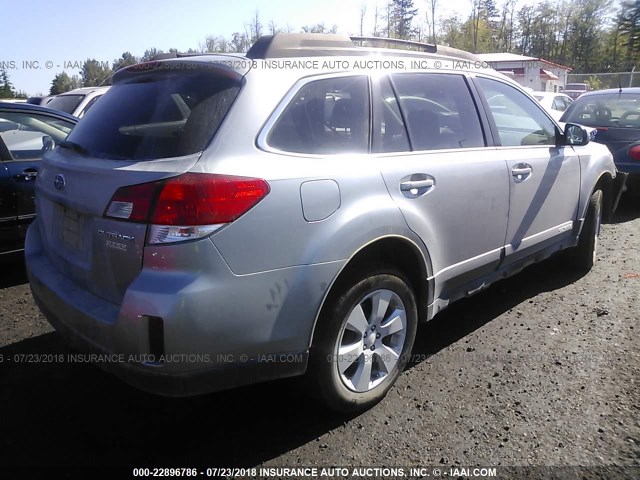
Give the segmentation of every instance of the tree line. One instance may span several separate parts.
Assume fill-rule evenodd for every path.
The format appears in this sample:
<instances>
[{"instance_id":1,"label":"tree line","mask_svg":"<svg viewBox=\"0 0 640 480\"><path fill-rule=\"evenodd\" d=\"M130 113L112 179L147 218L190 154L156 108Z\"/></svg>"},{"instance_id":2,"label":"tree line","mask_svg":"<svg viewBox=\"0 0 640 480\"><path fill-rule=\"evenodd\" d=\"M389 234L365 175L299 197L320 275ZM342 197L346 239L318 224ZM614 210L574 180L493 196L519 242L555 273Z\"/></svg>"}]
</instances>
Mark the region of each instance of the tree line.
<instances>
[{"instance_id":1,"label":"tree line","mask_svg":"<svg viewBox=\"0 0 640 480\"><path fill-rule=\"evenodd\" d=\"M509 52L544 59L571 67L574 73L613 72L630 71L640 63L640 0L544 0L534 5L518 5L519 0L479 0L470 0L470 11L465 17L455 14L442 17L438 13L442 0L426 0L426 8L421 10L414 5L414 0L371 0L362 3L359 14L360 31L349 33L403 39L442 44L476 53ZM148 61L165 52L156 48L149 48L140 57L126 51L108 67L94 59L86 59L79 74L69 76L65 71L56 75L52 81L49 94L54 95L84 86L108 85L112 74L119 69L136 63ZM273 20L264 25L257 10L252 19L244 25L244 29L233 33L230 37L219 35L208 35L201 44L183 53L245 52L261 35L295 31L290 25L278 26ZM19 95L9 80L6 71L0 70L0 99ZM320 24L302 26L300 32L323 33L337 33L337 27ZM365 29L365 25L373 25L373 29ZM177 52L173 47L168 53Z\"/></svg>"}]
</instances>

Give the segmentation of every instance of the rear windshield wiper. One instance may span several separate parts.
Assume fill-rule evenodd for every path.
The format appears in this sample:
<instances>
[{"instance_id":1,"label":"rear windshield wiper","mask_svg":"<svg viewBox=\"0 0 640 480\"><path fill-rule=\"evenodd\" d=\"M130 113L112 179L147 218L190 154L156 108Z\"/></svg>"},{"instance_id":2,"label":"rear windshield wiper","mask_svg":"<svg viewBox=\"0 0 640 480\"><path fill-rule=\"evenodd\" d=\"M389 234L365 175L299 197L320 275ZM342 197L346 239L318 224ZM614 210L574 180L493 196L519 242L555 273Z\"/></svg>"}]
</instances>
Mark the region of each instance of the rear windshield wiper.
<instances>
[{"instance_id":1,"label":"rear windshield wiper","mask_svg":"<svg viewBox=\"0 0 640 480\"><path fill-rule=\"evenodd\" d=\"M88 155L89 151L84 147L77 143L71 141L65 140L63 140L57 145L61 147L69 149L77 153L84 155Z\"/></svg>"}]
</instances>

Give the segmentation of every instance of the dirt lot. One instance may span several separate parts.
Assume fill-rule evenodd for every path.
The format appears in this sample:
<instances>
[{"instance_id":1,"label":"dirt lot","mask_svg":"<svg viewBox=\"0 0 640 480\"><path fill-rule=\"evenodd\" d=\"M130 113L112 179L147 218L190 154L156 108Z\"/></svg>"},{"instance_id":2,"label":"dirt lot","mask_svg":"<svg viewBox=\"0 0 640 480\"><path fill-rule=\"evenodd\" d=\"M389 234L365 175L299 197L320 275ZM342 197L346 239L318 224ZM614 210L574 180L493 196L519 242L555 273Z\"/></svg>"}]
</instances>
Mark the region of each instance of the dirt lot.
<instances>
[{"instance_id":1,"label":"dirt lot","mask_svg":"<svg viewBox=\"0 0 640 480\"><path fill-rule=\"evenodd\" d=\"M452 307L419 330L413 363L382 404L357 417L344 417L321 411L299 394L298 380L288 380L190 399L173 400L150 396L132 389L90 365L63 363L30 363L7 361L17 354L67 352L35 308L20 259L2 265L0 285L0 353L5 360L0 367L0 466L96 465L205 466L388 465L496 466L505 465L640 465L640 198L627 197L613 223L602 227L600 259L591 273L581 278L565 271L553 258Z\"/></svg>"}]
</instances>

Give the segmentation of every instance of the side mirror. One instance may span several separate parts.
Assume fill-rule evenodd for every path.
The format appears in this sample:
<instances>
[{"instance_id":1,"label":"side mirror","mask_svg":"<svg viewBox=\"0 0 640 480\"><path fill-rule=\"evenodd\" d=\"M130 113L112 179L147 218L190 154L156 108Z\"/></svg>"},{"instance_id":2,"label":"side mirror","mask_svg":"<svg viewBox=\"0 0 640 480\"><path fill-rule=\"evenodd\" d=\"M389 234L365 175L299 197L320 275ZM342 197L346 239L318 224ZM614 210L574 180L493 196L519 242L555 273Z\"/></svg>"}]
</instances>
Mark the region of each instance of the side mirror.
<instances>
[{"instance_id":1,"label":"side mirror","mask_svg":"<svg viewBox=\"0 0 640 480\"><path fill-rule=\"evenodd\" d=\"M588 144L592 140L592 136L590 132L583 126L571 123L567 123L564 128L564 136L565 144L568 145L582 146ZM594 129L596 132L598 131Z\"/></svg>"}]
</instances>

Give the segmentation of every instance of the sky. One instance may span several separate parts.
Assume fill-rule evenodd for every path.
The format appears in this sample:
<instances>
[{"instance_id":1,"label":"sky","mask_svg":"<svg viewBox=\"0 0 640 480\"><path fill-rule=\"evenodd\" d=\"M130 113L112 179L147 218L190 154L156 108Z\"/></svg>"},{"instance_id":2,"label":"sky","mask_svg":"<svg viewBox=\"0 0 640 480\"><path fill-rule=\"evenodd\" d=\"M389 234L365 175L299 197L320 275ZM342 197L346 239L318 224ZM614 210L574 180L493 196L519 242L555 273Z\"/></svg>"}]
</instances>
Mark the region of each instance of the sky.
<instances>
[{"instance_id":1,"label":"sky","mask_svg":"<svg viewBox=\"0 0 640 480\"><path fill-rule=\"evenodd\" d=\"M43 0L21 0L2 3L2 39L0 43L0 67L4 66L14 87L30 95L47 94L54 76L64 70L71 76L78 73L83 62L89 57L110 64L126 50L139 57L151 47L166 50L176 48L180 51L196 48L210 35L223 35L229 38L234 31L244 31L257 10L265 33L271 20L278 26L290 25L297 32L302 25L312 25L323 22L328 26L337 25L339 33L359 34L360 9L364 1L367 6L365 34L371 34L376 0L117 0L110 0L106 2L70 0L56 4ZM456 12L465 18L469 13L471 0L438 0L438 16ZM414 6L420 8L420 22L424 17L428 0L414 0ZM384 0L377 0L382 8Z\"/></svg>"}]
</instances>

